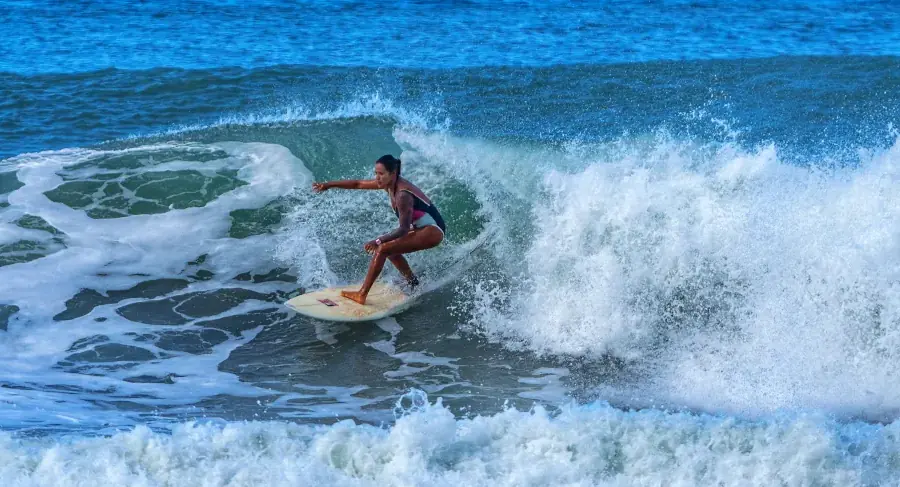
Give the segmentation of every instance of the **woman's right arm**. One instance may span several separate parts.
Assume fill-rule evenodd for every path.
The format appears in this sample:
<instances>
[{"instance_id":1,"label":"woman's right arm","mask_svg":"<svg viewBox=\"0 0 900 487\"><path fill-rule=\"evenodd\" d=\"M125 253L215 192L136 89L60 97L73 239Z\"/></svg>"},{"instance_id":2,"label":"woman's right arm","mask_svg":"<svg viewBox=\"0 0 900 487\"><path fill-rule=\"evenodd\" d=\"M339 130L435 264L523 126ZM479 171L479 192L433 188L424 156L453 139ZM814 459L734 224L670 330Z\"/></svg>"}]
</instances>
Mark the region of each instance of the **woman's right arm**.
<instances>
[{"instance_id":1,"label":"woman's right arm","mask_svg":"<svg viewBox=\"0 0 900 487\"><path fill-rule=\"evenodd\" d=\"M317 183L313 183L313 191L319 193L333 188L342 189L356 189L369 190L380 189L375 180L343 180L339 181L333 181Z\"/></svg>"}]
</instances>

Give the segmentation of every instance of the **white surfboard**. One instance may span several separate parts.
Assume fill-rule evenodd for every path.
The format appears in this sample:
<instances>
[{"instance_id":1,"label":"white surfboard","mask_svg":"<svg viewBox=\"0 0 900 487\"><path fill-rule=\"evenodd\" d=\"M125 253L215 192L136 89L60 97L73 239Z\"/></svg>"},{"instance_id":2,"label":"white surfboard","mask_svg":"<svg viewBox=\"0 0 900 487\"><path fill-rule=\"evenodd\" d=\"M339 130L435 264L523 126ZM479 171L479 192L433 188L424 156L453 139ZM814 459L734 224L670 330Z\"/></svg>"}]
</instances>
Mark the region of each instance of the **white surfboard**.
<instances>
[{"instance_id":1,"label":"white surfboard","mask_svg":"<svg viewBox=\"0 0 900 487\"><path fill-rule=\"evenodd\" d=\"M284 304L300 314L321 320L343 322L352 322L371 321L387 317L402 312L410 306L413 300L398 287L376 281L367 297L366 305L361 305L340 295L343 290L357 291L361 284L349 286L330 288L304 294L291 299Z\"/></svg>"}]
</instances>

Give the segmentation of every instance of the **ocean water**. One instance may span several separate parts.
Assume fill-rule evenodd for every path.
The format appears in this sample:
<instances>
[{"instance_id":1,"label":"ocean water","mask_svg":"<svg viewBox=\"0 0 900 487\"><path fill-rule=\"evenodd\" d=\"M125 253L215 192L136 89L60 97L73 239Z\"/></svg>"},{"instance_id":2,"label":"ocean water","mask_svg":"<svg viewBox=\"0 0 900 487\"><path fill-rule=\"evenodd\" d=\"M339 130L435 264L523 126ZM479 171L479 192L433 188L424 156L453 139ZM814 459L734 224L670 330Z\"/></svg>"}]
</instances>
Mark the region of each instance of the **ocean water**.
<instances>
[{"instance_id":1,"label":"ocean water","mask_svg":"<svg viewBox=\"0 0 900 487\"><path fill-rule=\"evenodd\" d=\"M894 2L796 1L760 4L723 1L633 2L237 2L196 0L187 2L0 2L0 143L0 479L11 485L401 485L900 485L900 130L900 9ZM436 201L450 228L442 246L409 257L426 290L419 305L393 318L352 325L312 321L287 310L283 301L308 290L361 280L368 261L361 244L397 224L382 192L310 192L312 181L369 177L374 160L387 152L402 157L406 176Z\"/></svg>"}]
</instances>

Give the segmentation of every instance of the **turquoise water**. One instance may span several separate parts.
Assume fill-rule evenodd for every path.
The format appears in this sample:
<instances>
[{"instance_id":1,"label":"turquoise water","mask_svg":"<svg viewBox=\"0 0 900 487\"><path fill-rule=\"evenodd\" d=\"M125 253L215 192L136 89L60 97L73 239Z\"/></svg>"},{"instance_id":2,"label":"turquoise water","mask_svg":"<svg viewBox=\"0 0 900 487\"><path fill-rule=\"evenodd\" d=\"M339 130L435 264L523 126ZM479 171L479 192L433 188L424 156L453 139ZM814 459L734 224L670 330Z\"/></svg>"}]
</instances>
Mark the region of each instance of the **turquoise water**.
<instances>
[{"instance_id":1,"label":"turquoise water","mask_svg":"<svg viewBox=\"0 0 900 487\"><path fill-rule=\"evenodd\" d=\"M0 206L0 457L0 477L13 485L299 485L895 485L897 450L898 240L898 8L887 2L793 2L752 6L739 2L487 3L213 2L49 5L5 1L0 12ZM352 326L311 321L286 310L282 302L306 290L361 280L368 260L360 245L397 224L381 192L311 193L311 181L369 177L373 160L387 152L403 157L405 174L437 202L450 228L443 246L409 258L429 290L418 306L393 318Z\"/></svg>"}]
</instances>

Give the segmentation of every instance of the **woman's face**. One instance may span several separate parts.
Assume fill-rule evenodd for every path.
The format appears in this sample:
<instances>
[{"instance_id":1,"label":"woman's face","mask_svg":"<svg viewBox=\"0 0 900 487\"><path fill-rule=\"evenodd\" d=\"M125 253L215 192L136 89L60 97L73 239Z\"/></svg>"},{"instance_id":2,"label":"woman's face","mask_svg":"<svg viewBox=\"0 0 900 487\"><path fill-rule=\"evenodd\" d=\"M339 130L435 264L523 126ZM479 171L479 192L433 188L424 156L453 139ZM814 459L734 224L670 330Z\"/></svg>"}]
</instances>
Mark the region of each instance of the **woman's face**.
<instances>
[{"instance_id":1,"label":"woman's face","mask_svg":"<svg viewBox=\"0 0 900 487\"><path fill-rule=\"evenodd\" d=\"M376 163L374 171L375 175L375 179L379 187L380 188L385 189L391 186L393 182L394 178L394 173L388 171L382 163Z\"/></svg>"}]
</instances>

